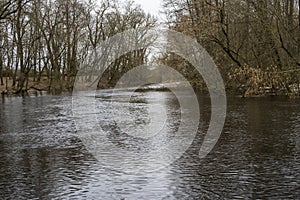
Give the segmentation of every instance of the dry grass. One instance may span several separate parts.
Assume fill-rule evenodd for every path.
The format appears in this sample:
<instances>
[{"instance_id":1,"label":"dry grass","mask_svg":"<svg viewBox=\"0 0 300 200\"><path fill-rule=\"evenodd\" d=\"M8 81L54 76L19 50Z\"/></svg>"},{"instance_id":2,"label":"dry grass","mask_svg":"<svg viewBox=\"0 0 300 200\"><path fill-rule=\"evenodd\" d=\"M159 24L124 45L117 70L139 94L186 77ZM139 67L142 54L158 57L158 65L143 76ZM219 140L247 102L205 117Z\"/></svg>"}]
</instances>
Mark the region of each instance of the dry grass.
<instances>
[{"instance_id":1,"label":"dry grass","mask_svg":"<svg viewBox=\"0 0 300 200\"><path fill-rule=\"evenodd\" d=\"M49 81L47 79L43 79L39 82L35 82L34 83L33 78L29 78L27 90L48 91ZM0 83L0 93L4 94L7 93L14 93L16 91L16 87L12 87L13 80L5 77L3 79L4 85L1 85Z\"/></svg>"}]
</instances>

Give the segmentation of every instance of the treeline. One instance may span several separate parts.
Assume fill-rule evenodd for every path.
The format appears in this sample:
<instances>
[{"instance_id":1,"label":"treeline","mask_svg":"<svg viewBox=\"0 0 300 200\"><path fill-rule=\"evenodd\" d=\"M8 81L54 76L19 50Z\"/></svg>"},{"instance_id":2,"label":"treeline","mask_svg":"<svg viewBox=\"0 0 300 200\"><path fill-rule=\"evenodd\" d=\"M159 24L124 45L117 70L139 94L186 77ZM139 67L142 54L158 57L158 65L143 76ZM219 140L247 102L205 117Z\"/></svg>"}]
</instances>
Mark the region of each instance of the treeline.
<instances>
[{"instance_id":1,"label":"treeline","mask_svg":"<svg viewBox=\"0 0 300 200\"><path fill-rule=\"evenodd\" d=\"M163 1L168 20L169 28L182 32L195 38L212 56L222 73L227 87L232 89L246 96L265 94L269 92L273 94L286 94L299 95L300 73L300 0L184 0L168 0ZM186 72L186 76L192 80L195 79L196 73L191 73L191 66L180 58L173 55L166 54L162 61L167 64L172 65L180 71Z\"/></svg>"},{"instance_id":2,"label":"treeline","mask_svg":"<svg viewBox=\"0 0 300 200\"><path fill-rule=\"evenodd\" d=\"M7 91L11 91L15 93L25 92L31 88L39 90L46 90L52 93L59 93L65 90L72 90L75 77L82 61L87 57L89 52L97 48L100 43L110 37L131 28L146 27L153 26L155 22L154 18L144 12L140 7L131 1L123 2L116 0L105 0L101 1L83 0L0 0L0 84ZM128 71L134 61L138 60L142 63L145 56L145 51L138 51L131 54L124 55L112 64L109 71L105 72L105 80L102 81L107 85L119 78L124 71Z\"/></svg>"},{"instance_id":3,"label":"treeline","mask_svg":"<svg viewBox=\"0 0 300 200\"><path fill-rule=\"evenodd\" d=\"M154 18L147 14L137 5L131 1L107 0L98 1L94 0L0 0L0 89L17 93L25 92L32 88L39 90L46 90L52 93L58 93L65 90L72 90L75 77L80 65L87 57L90 52L98 47L102 42L115 35L131 28L152 27L157 23ZM259 95L268 93L275 94L282 94L299 95L300 91L300 0L162 0L165 11L169 28L186 34L196 39L210 54L221 71L227 88L246 96ZM97 87L103 88L111 86L125 73L134 67L145 63L149 52L145 49L139 49L121 56L113 62L103 75ZM159 61L180 71L197 87L205 87L199 74L195 72L190 64L178 56L166 53Z\"/></svg>"}]
</instances>

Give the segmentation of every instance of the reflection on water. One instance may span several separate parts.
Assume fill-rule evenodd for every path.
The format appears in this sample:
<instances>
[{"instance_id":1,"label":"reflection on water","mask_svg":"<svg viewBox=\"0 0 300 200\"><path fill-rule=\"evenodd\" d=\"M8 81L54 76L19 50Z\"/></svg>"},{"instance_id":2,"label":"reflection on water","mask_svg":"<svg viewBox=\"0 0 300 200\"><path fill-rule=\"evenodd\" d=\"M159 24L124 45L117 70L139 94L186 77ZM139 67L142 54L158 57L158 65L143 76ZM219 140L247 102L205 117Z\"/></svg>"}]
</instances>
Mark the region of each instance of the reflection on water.
<instances>
[{"instance_id":1,"label":"reflection on water","mask_svg":"<svg viewBox=\"0 0 300 200\"><path fill-rule=\"evenodd\" d=\"M164 169L144 175L124 174L101 165L86 149L78 136L72 115L72 96L50 96L15 98L8 98L0 100L0 198L17 199L83 198L88 199L196 199L207 198L214 199L220 198L237 199L254 198L288 199L297 199L300 195L300 105L297 101L275 98L249 99L229 98L228 113L224 130L218 143L212 152L204 159L198 159L199 145L207 128L210 116L209 111L210 102L208 97L199 95L201 114L201 121L198 134L191 146L180 159ZM135 125L150 124L149 111L148 106L161 100L167 115L167 129L175 132L180 118L179 105L174 96L167 92L152 92L150 93L139 93L131 98L131 107L129 111L133 117ZM125 137L114 134L114 126L107 126L107 131L111 131L111 140L119 141L120 147L131 142ZM103 97L97 99L97 106L101 109L107 100ZM115 99L115 103L122 103L122 95L118 95ZM121 120L124 127L131 125L126 118ZM143 151L153 147L146 142ZM110 118L107 114L105 123L111 123ZM162 114L155 111L151 114ZM108 111L102 109L101 114Z\"/></svg>"}]
</instances>

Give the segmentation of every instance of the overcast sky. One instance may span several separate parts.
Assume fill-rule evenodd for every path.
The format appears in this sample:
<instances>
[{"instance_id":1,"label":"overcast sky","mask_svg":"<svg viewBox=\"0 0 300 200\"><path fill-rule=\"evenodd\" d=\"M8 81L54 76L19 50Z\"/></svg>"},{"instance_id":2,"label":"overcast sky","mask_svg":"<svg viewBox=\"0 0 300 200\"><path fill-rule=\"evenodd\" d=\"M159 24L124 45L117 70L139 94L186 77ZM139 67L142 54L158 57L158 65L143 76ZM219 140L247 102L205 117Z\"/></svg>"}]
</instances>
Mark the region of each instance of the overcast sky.
<instances>
[{"instance_id":1,"label":"overcast sky","mask_svg":"<svg viewBox=\"0 0 300 200\"><path fill-rule=\"evenodd\" d=\"M163 0L136 0L134 1L142 6L142 7L146 12L151 14L157 16L160 21L162 21L166 18L159 12L162 11L162 5L161 7L162 1Z\"/></svg>"}]
</instances>

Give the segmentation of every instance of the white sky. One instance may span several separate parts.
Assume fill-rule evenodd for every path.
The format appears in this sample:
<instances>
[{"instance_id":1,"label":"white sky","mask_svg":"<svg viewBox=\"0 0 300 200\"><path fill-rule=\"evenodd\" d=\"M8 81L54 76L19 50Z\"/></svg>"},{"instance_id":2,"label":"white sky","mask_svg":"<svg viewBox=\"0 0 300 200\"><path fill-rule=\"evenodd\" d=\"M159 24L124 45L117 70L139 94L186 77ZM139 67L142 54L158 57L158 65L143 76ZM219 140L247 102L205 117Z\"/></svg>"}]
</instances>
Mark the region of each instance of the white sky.
<instances>
[{"instance_id":1,"label":"white sky","mask_svg":"<svg viewBox=\"0 0 300 200\"><path fill-rule=\"evenodd\" d=\"M162 0L135 0L136 3L141 5L143 9L144 9L146 13L149 13L156 16L157 17L159 21L163 21L165 19L164 14L161 13L162 9L161 3L162 5Z\"/></svg>"}]
</instances>

